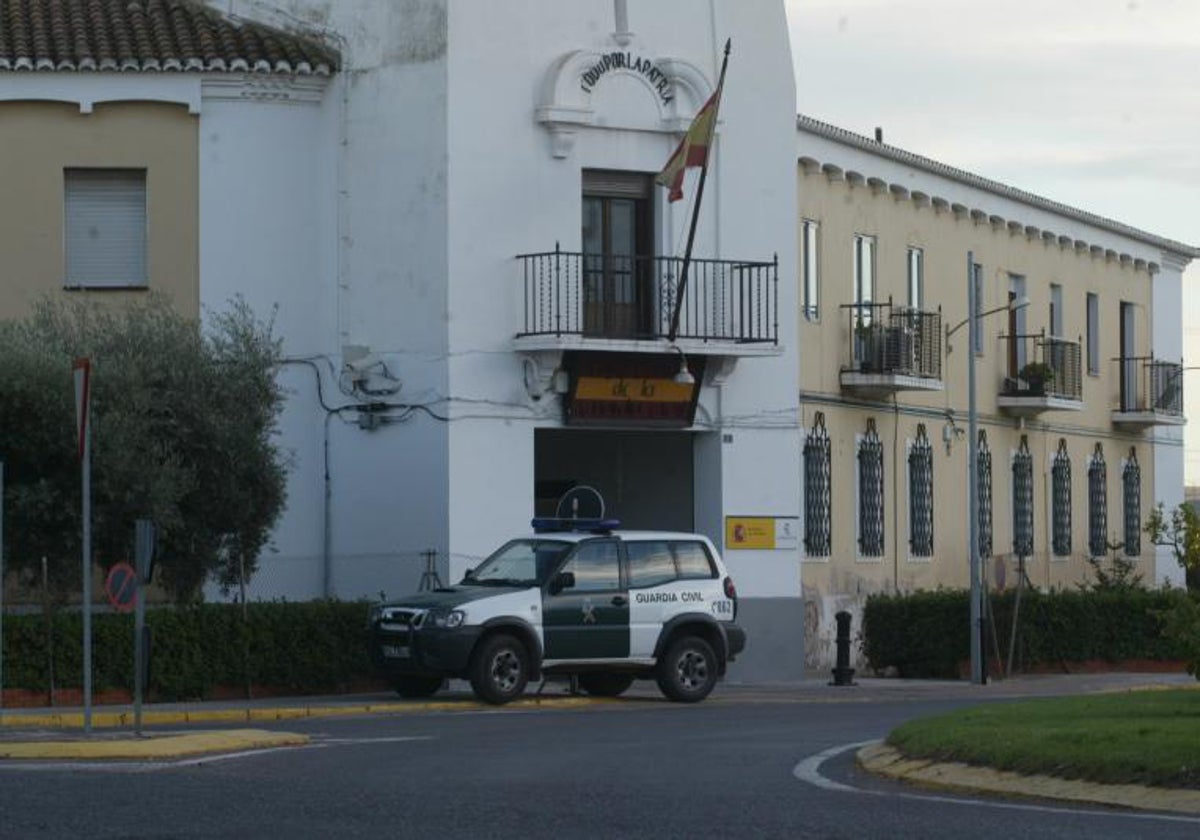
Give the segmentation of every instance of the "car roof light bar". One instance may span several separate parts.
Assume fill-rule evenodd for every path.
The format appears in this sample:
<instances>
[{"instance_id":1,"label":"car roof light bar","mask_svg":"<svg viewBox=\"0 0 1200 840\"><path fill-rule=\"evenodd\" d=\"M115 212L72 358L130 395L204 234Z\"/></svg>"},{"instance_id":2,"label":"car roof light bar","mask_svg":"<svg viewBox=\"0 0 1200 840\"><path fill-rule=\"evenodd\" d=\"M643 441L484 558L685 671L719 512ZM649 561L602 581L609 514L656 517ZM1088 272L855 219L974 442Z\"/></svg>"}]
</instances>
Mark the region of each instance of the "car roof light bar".
<instances>
[{"instance_id":1,"label":"car roof light bar","mask_svg":"<svg viewBox=\"0 0 1200 840\"><path fill-rule=\"evenodd\" d=\"M620 527L620 521L616 519L543 517L534 517L531 522L534 531L539 533L550 532L573 532L608 533Z\"/></svg>"}]
</instances>

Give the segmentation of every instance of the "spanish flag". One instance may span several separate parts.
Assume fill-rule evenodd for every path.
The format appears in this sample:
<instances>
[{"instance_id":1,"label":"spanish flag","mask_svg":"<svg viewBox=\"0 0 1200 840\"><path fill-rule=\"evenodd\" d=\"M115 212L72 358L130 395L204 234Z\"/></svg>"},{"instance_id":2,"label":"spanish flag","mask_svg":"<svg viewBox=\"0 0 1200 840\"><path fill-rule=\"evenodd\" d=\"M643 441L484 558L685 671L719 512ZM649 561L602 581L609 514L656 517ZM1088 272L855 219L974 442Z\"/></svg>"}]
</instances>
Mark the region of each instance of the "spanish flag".
<instances>
[{"instance_id":1,"label":"spanish flag","mask_svg":"<svg viewBox=\"0 0 1200 840\"><path fill-rule=\"evenodd\" d=\"M718 109L721 93L721 85L717 89L698 112L685 135L655 180L659 184L669 188L668 201L673 202L683 198L682 186L686 169L692 167L702 167L706 165L715 130Z\"/></svg>"}]
</instances>

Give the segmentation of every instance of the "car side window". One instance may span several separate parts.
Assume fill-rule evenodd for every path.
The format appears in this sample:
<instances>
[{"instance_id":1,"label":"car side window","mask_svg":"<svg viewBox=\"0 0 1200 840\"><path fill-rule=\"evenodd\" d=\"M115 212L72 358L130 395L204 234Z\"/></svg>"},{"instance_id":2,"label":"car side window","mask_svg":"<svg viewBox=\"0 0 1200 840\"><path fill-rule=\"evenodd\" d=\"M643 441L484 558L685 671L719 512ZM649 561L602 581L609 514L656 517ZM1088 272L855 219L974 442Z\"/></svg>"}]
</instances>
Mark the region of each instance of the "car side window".
<instances>
[{"instance_id":1,"label":"car side window","mask_svg":"<svg viewBox=\"0 0 1200 840\"><path fill-rule=\"evenodd\" d=\"M716 573L711 559L705 546L701 542L682 541L672 543L680 579L710 579L715 577Z\"/></svg>"},{"instance_id":2,"label":"car side window","mask_svg":"<svg viewBox=\"0 0 1200 840\"><path fill-rule=\"evenodd\" d=\"M620 589L620 573L618 544L613 540L595 540L581 543L560 571L573 573L575 582L569 591L600 591Z\"/></svg>"},{"instance_id":3,"label":"car side window","mask_svg":"<svg viewBox=\"0 0 1200 840\"><path fill-rule=\"evenodd\" d=\"M632 542L625 542L631 588L638 588L654 586L673 581L678 577L674 560L669 543L665 541L644 541Z\"/></svg>"}]
</instances>

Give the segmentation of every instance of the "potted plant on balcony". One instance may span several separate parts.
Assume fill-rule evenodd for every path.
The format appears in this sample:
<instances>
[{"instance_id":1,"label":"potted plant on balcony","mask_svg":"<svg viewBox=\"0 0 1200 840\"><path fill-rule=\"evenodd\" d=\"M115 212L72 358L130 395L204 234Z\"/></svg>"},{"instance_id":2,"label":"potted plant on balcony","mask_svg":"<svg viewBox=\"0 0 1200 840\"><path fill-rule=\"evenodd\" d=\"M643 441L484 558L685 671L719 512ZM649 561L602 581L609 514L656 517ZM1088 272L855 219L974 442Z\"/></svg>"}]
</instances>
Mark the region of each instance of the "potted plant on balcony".
<instances>
[{"instance_id":1,"label":"potted plant on balcony","mask_svg":"<svg viewBox=\"0 0 1200 840\"><path fill-rule=\"evenodd\" d=\"M1045 394L1045 385L1053 381L1055 373L1053 368L1044 362L1032 361L1023 366L1018 375L1019 379L1025 382L1028 392L1032 395L1041 396Z\"/></svg>"}]
</instances>

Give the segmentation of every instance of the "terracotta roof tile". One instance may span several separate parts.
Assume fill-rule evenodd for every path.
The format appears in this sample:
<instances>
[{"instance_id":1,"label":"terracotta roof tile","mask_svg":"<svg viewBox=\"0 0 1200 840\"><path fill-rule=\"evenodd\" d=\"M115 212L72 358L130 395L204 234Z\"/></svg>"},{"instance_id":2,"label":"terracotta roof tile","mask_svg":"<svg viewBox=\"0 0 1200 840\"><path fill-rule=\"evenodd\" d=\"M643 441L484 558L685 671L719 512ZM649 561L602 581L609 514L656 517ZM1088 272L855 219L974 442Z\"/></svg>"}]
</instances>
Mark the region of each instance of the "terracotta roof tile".
<instances>
[{"instance_id":1,"label":"terracotta roof tile","mask_svg":"<svg viewBox=\"0 0 1200 840\"><path fill-rule=\"evenodd\" d=\"M338 69L339 54L312 38L281 31L260 23L231 18L197 0L0 0L0 70L96 71L121 70L146 72L161 71L233 71L326 76Z\"/></svg>"}]
</instances>

